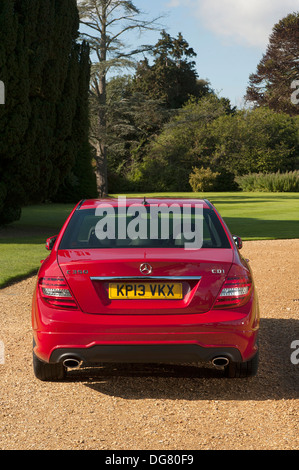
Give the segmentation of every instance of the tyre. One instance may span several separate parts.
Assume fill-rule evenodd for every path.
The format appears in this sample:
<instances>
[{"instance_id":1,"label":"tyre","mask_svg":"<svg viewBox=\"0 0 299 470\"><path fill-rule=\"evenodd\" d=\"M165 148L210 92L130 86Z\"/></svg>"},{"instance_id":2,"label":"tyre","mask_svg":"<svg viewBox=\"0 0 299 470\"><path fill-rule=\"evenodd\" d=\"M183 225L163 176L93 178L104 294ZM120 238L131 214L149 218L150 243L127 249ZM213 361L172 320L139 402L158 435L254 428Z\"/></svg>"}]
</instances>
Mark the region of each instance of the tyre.
<instances>
[{"instance_id":1,"label":"tyre","mask_svg":"<svg viewBox=\"0 0 299 470\"><path fill-rule=\"evenodd\" d=\"M259 352L256 353L256 354L250 361L238 363L234 362L230 362L228 366L225 369L225 377L232 378L246 378L256 376L258 371L259 359Z\"/></svg>"},{"instance_id":2,"label":"tyre","mask_svg":"<svg viewBox=\"0 0 299 470\"><path fill-rule=\"evenodd\" d=\"M65 378L66 374L66 370L62 363L53 364L49 364L42 361L36 356L33 351L33 368L34 374L36 378L42 381L61 381Z\"/></svg>"}]
</instances>

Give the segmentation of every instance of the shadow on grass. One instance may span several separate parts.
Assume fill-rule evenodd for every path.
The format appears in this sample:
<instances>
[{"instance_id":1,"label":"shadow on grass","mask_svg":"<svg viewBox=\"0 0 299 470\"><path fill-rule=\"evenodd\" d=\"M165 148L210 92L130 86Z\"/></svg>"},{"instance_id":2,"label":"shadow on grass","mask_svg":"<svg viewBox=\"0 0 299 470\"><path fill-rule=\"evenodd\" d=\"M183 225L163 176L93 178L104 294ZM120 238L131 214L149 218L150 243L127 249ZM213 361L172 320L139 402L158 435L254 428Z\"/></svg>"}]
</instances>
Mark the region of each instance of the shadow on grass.
<instances>
[{"instance_id":1,"label":"shadow on grass","mask_svg":"<svg viewBox=\"0 0 299 470\"><path fill-rule=\"evenodd\" d=\"M31 278L37 275L39 268L37 268L30 270L23 274L16 275L8 278L8 279L1 282L0 287L0 292L1 290L19 283L23 281Z\"/></svg>"},{"instance_id":2,"label":"shadow on grass","mask_svg":"<svg viewBox=\"0 0 299 470\"><path fill-rule=\"evenodd\" d=\"M286 203L290 200L299 200L299 193L247 193L237 192L235 193L227 193L229 194L222 193L216 194L218 193L213 193L209 196L208 194L207 197L208 199L218 201L218 203L224 202L226 203L242 202L246 201L255 203L258 202L280 202L278 203L286 202Z\"/></svg>"},{"instance_id":3,"label":"shadow on grass","mask_svg":"<svg viewBox=\"0 0 299 470\"><path fill-rule=\"evenodd\" d=\"M45 245L47 238L55 235L59 233L61 227L45 228L33 227L31 228L19 226L21 227L0 227L0 245L3 244L41 244Z\"/></svg>"},{"instance_id":4,"label":"shadow on grass","mask_svg":"<svg viewBox=\"0 0 299 470\"><path fill-rule=\"evenodd\" d=\"M45 244L46 239L54 235L58 234L66 219L71 211L72 207L70 205L58 204L41 205L25 207L22 211L22 215L21 220L6 226L0 226L0 243L15 244Z\"/></svg>"},{"instance_id":5,"label":"shadow on grass","mask_svg":"<svg viewBox=\"0 0 299 470\"><path fill-rule=\"evenodd\" d=\"M233 235L237 235L244 239L292 239L299 238L299 220L264 220L253 218L242 218L224 217L225 222Z\"/></svg>"},{"instance_id":6,"label":"shadow on grass","mask_svg":"<svg viewBox=\"0 0 299 470\"><path fill-rule=\"evenodd\" d=\"M205 366L200 367L192 364L180 365L151 365L131 364L133 365L106 364L96 368L89 367L68 371L67 382L79 382L101 394L128 399L136 399L205 400L251 400L255 401L293 399L299 399L299 365L292 365L290 356L293 351L290 346L295 339L299 339L299 321L291 319L262 319L260 337L260 366L257 376L249 379L231 379L223 378L222 372Z\"/></svg>"}]
</instances>

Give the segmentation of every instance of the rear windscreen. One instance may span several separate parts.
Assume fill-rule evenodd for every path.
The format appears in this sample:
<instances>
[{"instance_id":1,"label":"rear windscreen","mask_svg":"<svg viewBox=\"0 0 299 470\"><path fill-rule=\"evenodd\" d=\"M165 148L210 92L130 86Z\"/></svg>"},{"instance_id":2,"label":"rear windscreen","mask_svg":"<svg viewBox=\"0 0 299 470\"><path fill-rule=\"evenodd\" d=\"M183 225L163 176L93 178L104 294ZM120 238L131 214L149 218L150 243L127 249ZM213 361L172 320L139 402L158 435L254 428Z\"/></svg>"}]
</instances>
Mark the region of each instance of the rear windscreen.
<instances>
[{"instance_id":1,"label":"rear windscreen","mask_svg":"<svg viewBox=\"0 0 299 470\"><path fill-rule=\"evenodd\" d=\"M90 249L129 248L176 248L180 249L219 248L231 248L228 238L217 216L212 209L203 209L199 212L193 208L184 213L179 207L175 210L155 211L148 207L142 207L142 211L123 208L110 208L96 209L82 209L75 211L64 233L59 249L75 249L86 248Z\"/></svg>"}]
</instances>

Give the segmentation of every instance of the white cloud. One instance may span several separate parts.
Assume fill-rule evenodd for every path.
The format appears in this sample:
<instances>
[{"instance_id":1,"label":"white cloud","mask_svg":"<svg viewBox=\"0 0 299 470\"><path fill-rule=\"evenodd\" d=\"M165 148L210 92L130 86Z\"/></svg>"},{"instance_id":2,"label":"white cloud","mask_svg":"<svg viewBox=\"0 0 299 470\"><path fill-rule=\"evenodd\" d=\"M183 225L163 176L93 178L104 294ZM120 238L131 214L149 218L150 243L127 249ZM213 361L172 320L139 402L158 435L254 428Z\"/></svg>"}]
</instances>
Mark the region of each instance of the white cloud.
<instances>
[{"instance_id":1,"label":"white cloud","mask_svg":"<svg viewBox=\"0 0 299 470\"><path fill-rule=\"evenodd\" d=\"M188 6L192 8L194 12L202 22L207 29L218 35L226 38L232 40L237 43L249 46L255 46L264 48L268 43L268 39L273 27L277 22L288 14L299 10L299 0L197 0L188 1ZM172 0L172 7L186 4L186 0Z\"/></svg>"},{"instance_id":2,"label":"white cloud","mask_svg":"<svg viewBox=\"0 0 299 470\"><path fill-rule=\"evenodd\" d=\"M171 8L175 8L180 6L181 2L181 0L169 0L169 3L166 4L166 7Z\"/></svg>"}]
</instances>

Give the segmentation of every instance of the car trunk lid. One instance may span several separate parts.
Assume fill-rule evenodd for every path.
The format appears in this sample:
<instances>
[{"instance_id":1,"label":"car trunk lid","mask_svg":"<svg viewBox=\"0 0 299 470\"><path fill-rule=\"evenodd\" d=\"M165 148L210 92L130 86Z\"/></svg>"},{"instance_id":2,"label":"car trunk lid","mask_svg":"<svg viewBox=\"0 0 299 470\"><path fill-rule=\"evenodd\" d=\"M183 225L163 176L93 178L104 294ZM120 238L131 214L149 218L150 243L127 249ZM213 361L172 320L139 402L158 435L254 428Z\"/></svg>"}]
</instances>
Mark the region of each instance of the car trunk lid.
<instances>
[{"instance_id":1,"label":"car trunk lid","mask_svg":"<svg viewBox=\"0 0 299 470\"><path fill-rule=\"evenodd\" d=\"M233 249L202 249L195 251L190 251L182 249L149 249L134 248L124 249L58 250L58 263L67 282L82 311L89 314L130 314L162 314L203 313L211 309L214 303L233 261ZM141 269L145 264L145 272Z\"/></svg>"}]
</instances>

